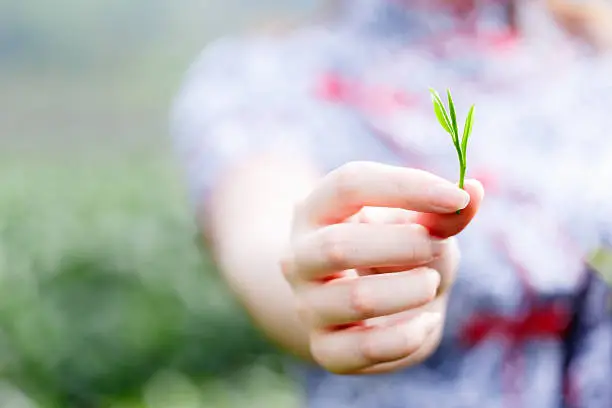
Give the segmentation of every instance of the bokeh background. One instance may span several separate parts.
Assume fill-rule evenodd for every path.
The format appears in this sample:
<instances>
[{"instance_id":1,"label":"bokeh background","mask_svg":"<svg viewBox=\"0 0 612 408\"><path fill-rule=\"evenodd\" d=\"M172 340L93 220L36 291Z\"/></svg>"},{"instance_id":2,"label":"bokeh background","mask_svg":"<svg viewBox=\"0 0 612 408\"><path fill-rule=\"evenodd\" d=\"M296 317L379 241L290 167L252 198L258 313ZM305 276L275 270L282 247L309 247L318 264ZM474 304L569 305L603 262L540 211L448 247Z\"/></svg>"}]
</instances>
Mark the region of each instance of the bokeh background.
<instances>
[{"instance_id":1,"label":"bokeh background","mask_svg":"<svg viewBox=\"0 0 612 408\"><path fill-rule=\"evenodd\" d=\"M52 407L192 408L201 407L292 407L296 399L295 387L283 372L283 359L256 331L217 278L203 251L199 249L180 171L173 155L167 120L170 103L190 62L211 39L228 33L247 30L282 16L298 15L311 9L314 1L166 0L0 0L0 408Z\"/></svg>"}]
</instances>

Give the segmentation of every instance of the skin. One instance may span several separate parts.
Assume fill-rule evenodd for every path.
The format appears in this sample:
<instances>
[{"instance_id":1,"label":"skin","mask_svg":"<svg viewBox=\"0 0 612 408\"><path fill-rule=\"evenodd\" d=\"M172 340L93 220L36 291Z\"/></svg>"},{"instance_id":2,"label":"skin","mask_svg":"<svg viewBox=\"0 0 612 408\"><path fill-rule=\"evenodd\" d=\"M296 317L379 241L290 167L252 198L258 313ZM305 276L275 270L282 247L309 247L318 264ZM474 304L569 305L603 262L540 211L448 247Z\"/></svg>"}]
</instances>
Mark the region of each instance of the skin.
<instances>
[{"instance_id":1,"label":"skin","mask_svg":"<svg viewBox=\"0 0 612 408\"><path fill-rule=\"evenodd\" d=\"M289 352L339 374L368 374L389 372L420 363L435 351L441 337L448 295L454 281L460 254L454 237L466 228L478 211L484 194L481 184L474 180L466 180L465 191L459 190L454 183L425 172L373 163L350 163L326 175L320 175L306 158L284 154L252 157L231 169L219 180L205 211L199 214L204 234L225 280L259 327L272 339ZM603 50L612 44L611 8L600 0L574 7L565 0L545 0L558 21L570 31Z\"/></svg>"},{"instance_id":2,"label":"skin","mask_svg":"<svg viewBox=\"0 0 612 408\"><path fill-rule=\"evenodd\" d=\"M294 157L267 156L256 158L230 173L215 194L208 213L215 256L222 272L257 324L274 340L287 350L338 374L358 374L387 372L421 362L435 350L441 336L448 293L452 285L459 260L459 252L454 236L466 227L476 214L483 196L482 186L477 181L468 180L465 192L451 182L424 171L365 162L350 163L326 175L317 175L307 161Z\"/></svg>"}]
</instances>

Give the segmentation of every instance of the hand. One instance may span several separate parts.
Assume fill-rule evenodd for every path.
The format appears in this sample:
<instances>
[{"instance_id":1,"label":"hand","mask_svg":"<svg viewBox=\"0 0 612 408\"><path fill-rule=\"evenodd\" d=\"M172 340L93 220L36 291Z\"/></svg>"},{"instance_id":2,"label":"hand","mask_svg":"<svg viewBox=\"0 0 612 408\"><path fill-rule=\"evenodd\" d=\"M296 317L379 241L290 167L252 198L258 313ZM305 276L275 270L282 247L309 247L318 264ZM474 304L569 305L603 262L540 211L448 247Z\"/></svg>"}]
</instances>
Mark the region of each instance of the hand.
<instances>
[{"instance_id":1,"label":"hand","mask_svg":"<svg viewBox=\"0 0 612 408\"><path fill-rule=\"evenodd\" d=\"M482 186L476 181L467 181L464 192L451 182L424 171L366 162L353 162L326 175L306 199L297 206L294 216L291 251L281 263L283 272L296 297L299 314L309 333L311 353L316 362L329 371L340 374L378 373L405 367L421 361L435 350L442 331L446 292L453 282L459 259L455 240L451 238L465 228L477 211L483 196Z\"/></svg>"}]
</instances>

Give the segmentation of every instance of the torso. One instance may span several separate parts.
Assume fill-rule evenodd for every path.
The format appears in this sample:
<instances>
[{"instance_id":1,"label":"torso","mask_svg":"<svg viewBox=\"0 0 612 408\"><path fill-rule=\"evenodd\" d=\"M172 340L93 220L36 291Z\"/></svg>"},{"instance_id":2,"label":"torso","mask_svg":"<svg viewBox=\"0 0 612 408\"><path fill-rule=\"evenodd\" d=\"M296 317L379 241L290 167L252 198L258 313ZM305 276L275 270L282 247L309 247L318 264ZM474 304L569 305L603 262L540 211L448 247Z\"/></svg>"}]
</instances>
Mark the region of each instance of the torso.
<instances>
[{"instance_id":1,"label":"torso","mask_svg":"<svg viewBox=\"0 0 612 408\"><path fill-rule=\"evenodd\" d=\"M562 406L563 370L565 352L564 331L568 326L574 302L586 275L585 256L599 244L601 234L612 218L612 199L605 186L612 178L612 146L608 129L612 129L612 62L580 59L570 47L544 48L538 43L506 42L491 46L483 57L469 45L461 45L461 52L435 57L414 46L398 44L396 32L384 35L374 27L344 25L338 28L310 27L280 41L261 40L256 46L279 65L274 68L275 102L302 100L301 112L310 120L311 131L322 134L312 152L325 171L351 160L364 159L421 167L454 180L458 177L457 158L450 140L435 120L427 88L452 89L461 125L469 105L476 104L475 124L468 154L468 175L483 180L487 194L477 218L460 237L462 263L450 302L445 334L439 351L424 364L400 373L366 378L336 376L313 367L304 370L309 408L500 407L516 406L550 408ZM373 5L382 1L362 0Z\"/></svg>"}]
</instances>

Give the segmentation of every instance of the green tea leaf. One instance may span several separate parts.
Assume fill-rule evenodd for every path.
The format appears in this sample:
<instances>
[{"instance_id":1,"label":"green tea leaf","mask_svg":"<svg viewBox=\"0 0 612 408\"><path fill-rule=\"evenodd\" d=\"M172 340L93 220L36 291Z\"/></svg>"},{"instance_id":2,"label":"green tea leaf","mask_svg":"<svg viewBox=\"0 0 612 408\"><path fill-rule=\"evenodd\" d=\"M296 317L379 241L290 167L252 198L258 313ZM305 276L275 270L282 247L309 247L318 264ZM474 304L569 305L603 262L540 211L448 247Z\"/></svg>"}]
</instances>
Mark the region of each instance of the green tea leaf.
<instances>
[{"instance_id":1,"label":"green tea leaf","mask_svg":"<svg viewBox=\"0 0 612 408\"><path fill-rule=\"evenodd\" d=\"M455 139L453 133L450 122L449 118L438 94L435 90L431 89L430 90L435 113L440 125L453 137L453 141Z\"/></svg>"},{"instance_id":2,"label":"green tea leaf","mask_svg":"<svg viewBox=\"0 0 612 408\"><path fill-rule=\"evenodd\" d=\"M447 89L448 104L450 112L450 118L438 94L434 89L430 88L435 113L439 122L446 132L450 134L458 156L460 172L459 187L463 189L466 170L467 156L467 143L472 130L473 123L474 105L470 108L463 132L463 137L459 141L459 131L458 127L455 107L450 90Z\"/></svg>"},{"instance_id":3,"label":"green tea leaf","mask_svg":"<svg viewBox=\"0 0 612 408\"><path fill-rule=\"evenodd\" d=\"M451 94L450 89L448 89L447 92L448 103L450 114L451 124L454 131L455 138L458 144L459 131L458 129L457 122L456 113L453 100Z\"/></svg>"},{"instance_id":4,"label":"green tea leaf","mask_svg":"<svg viewBox=\"0 0 612 408\"><path fill-rule=\"evenodd\" d=\"M475 108L475 105L472 105L470 109L466 118L461 144L461 150L463 157L464 164L466 161L467 146L469 137L471 134L473 126L473 116Z\"/></svg>"},{"instance_id":5,"label":"green tea leaf","mask_svg":"<svg viewBox=\"0 0 612 408\"><path fill-rule=\"evenodd\" d=\"M455 146L458 156L461 170L464 166L464 161L459 138L459 132L457 124L456 113L450 89L447 89L447 93L448 103L450 114L451 124L453 132L453 143Z\"/></svg>"}]
</instances>

